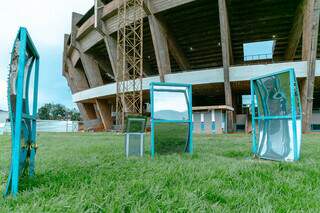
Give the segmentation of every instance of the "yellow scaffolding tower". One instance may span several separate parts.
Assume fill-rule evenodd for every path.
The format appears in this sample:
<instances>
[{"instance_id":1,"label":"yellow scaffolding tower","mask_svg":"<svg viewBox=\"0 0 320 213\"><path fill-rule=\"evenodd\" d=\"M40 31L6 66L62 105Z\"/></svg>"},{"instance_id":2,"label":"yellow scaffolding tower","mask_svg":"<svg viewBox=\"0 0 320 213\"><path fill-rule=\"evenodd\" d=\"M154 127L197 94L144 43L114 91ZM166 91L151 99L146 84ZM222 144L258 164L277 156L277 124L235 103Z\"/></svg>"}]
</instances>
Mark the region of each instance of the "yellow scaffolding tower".
<instances>
[{"instance_id":1,"label":"yellow scaffolding tower","mask_svg":"<svg viewBox=\"0 0 320 213\"><path fill-rule=\"evenodd\" d=\"M142 114L143 108L142 80L143 76L143 16L144 12L143 7L143 0L123 0L118 7L119 27L117 39L117 74L116 78L117 86L116 104L117 118L117 125L123 130L125 118L126 115L131 114Z\"/></svg>"}]
</instances>

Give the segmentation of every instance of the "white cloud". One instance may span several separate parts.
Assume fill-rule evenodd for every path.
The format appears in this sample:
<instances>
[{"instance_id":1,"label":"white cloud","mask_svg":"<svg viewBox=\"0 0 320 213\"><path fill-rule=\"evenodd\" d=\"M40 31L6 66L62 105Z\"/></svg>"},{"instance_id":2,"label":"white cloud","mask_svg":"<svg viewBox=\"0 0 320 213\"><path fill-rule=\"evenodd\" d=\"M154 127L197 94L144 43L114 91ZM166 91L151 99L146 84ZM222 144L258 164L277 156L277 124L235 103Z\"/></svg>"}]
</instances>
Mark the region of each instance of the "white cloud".
<instances>
[{"instance_id":1,"label":"white cloud","mask_svg":"<svg viewBox=\"0 0 320 213\"><path fill-rule=\"evenodd\" d=\"M63 33L70 32L71 22L71 13L74 11L84 14L93 4L93 0L42 0L30 0L26 1L16 0L11 0L1 4L0 22L2 27L1 32L1 40L10 41L13 39L19 26L23 26L27 27L36 43L39 43L43 45L61 45L60 41L63 37Z\"/></svg>"},{"instance_id":2,"label":"white cloud","mask_svg":"<svg viewBox=\"0 0 320 213\"><path fill-rule=\"evenodd\" d=\"M8 1L0 0L1 7L0 8L0 24L1 28L0 37L0 102L0 108L3 108L6 104L6 82L8 67L10 60L10 54L16 34L20 26L28 27L27 28L37 47L54 47L62 51L63 41L63 35L66 33L70 33L71 25L71 15L73 11L83 14L90 9L93 4L93 0L30 0L26 1L18 0L12 0Z\"/></svg>"}]
</instances>

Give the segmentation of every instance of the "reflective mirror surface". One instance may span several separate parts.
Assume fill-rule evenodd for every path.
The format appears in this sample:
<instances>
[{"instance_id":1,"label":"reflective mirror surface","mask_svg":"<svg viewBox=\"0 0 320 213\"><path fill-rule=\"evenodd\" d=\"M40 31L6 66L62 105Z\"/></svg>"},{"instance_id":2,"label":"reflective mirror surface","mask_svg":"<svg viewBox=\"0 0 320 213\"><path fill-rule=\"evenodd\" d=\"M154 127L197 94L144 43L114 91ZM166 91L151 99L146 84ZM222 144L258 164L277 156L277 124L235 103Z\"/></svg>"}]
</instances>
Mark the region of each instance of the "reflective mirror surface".
<instances>
[{"instance_id":1,"label":"reflective mirror surface","mask_svg":"<svg viewBox=\"0 0 320 213\"><path fill-rule=\"evenodd\" d=\"M185 91L181 92L155 91L154 94L154 119L167 120L187 120L189 119L188 110L188 105L186 93Z\"/></svg>"},{"instance_id":2,"label":"reflective mirror surface","mask_svg":"<svg viewBox=\"0 0 320 213\"><path fill-rule=\"evenodd\" d=\"M184 85L165 83L151 83L151 98L152 96L151 105L151 113L152 117L151 121L152 125L151 152L152 158L155 152L162 154L192 152L192 128L192 122L191 85Z\"/></svg>"},{"instance_id":3,"label":"reflective mirror surface","mask_svg":"<svg viewBox=\"0 0 320 213\"><path fill-rule=\"evenodd\" d=\"M156 152L161 154L170 153L182 153L187 151L189 130L189 124L187 123L156 123L155 126L155 150Z\"/></svg>"},{"instance_id":4,"label":"reflective mirror surface","mask_svg":"<svg viewBox=\"0 0 320 213\"><path fill-rule=\"evenodd\" d=\"M146 121L146 117L140 116L128 116L126 119L126 132L135 133L144 133L145 131Z\"/></svg>"},{"instance_id":5,"label":"reflective mirror surface","mask_svg":"<svg viewBox=\"0 0 320 213\"><path fill-rule=\"evenodd\" d=\"M291 114L291 102L290 97L291 99L290 93L291 95L290 88L290 77L289 73L283 73L276 75L259 79L255 81L255 89L258 100L258 104L260 116L263 115L268 116L287 115Z\"/></svg>"},{"instance_id":6,"label":"reflective mirror surface","mask_svg":"<svg viewBox=\"0 0 320 213\"><path fill-rule=\"evenodd\" d=\"M299 92L296 80L293 82L289 75L294 75L294 71L288 71L254 80L253 84L256 97L258 101L258 109L255 130L255 138L257 141L257 145L256 154L262 158L273 160L286 160L291 161L295 158L294 153L300 153L301 135L301 126L300 105ZM292 113L294 110L297 120L293 120ZM294 89L294 93L291 97L291 89ZM295 105L291 105L293 101L297 101Z\"/></svg>"}]
</instances>

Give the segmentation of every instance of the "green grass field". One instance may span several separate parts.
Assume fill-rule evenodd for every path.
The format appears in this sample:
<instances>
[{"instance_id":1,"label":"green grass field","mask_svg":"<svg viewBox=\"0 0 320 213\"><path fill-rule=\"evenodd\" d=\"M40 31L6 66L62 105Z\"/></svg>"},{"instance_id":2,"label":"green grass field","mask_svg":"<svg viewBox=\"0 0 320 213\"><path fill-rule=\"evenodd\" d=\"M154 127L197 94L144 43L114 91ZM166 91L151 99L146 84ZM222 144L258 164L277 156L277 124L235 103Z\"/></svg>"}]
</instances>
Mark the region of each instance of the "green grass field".
<instances>
[{"instance_id":1,"label":"green grass field","mask_svg":"<svg viewBox=\"0 0 320 213\"><path fill-rule=\"evenodd\" d=\"M89 133L77 134L40 134L38 138L39 148L37 157L36 176L33 180L22 180L20 187L20 193L17 199L10 198L4 199L0 197L0 212L110 212L193 212L197 211L238 212L266 212L275 211L279 212L300 211L320 212L320 135L305 135L302 150L302 160L296 163L282 163L257 160L253 160L250 155L250 137L246 135L196 136L194 141L195 151L193 156L176 154L159 156L154 160L150 160L148 147L144 158L125 159L123 137L113 134L101 133L97 134ZM2 190L4 189L10 158L10 144L8 135L0 137Z\"/></svg>"}]
</instances>

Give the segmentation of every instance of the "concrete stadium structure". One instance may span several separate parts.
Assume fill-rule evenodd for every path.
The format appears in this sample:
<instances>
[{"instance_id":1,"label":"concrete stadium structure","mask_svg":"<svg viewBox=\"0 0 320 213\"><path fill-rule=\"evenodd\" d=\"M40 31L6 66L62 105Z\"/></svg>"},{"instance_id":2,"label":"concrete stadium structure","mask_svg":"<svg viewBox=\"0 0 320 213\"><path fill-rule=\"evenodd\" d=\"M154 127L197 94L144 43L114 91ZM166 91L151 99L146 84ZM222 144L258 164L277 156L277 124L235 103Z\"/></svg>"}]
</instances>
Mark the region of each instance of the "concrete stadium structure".
<instances>
[{"instance_id":1,"label":"concrete stadium structure","mask_svg":"<svg viewBox=\"0 0 320 213\"><path fill-rule=\"evenodd\" d=\"M290 68L294 68L298 78L302 101L304 118L304 130L309 131L313 128L319 127L320 97L320 60L316 60L320 55L318 37L320 0L214 0L145 0L144 35L144 77L143 81L144 97L144 102L149 104L149 96L148 91L150 82L161 81L183 83L189 83L193 85L193 106L206 106L225 105L234 107L234 113L228 112L228 130L236 130L237 117L246 113L242 105L242 96L250 94L250 78ZM73 99L77 104L87 128L97 130L110 130L114 124L116 85L115 81L117 57L117 32L119 25L119 19L117 11L120 0L104 0L101 12L95 16L93 7L84 16L73 12L72 19L71 34L65 35L63 63L63 74L66 78L73 95ZM273 41L273 51L271 57L256 55L249 56L244 54L244 44L260 41ZM103 26L95 27L95 18L101 20Z\"/></svg>"}]
</instances>

